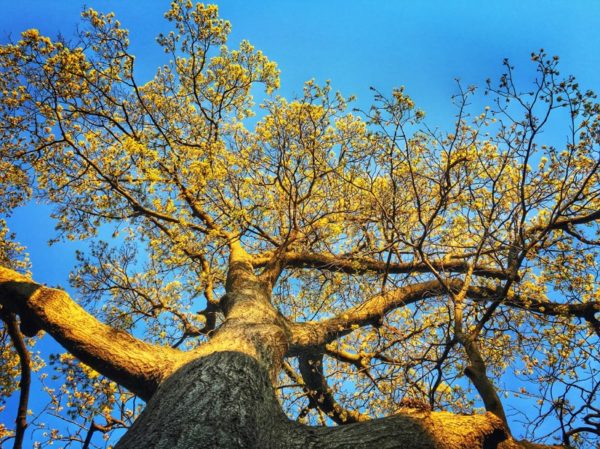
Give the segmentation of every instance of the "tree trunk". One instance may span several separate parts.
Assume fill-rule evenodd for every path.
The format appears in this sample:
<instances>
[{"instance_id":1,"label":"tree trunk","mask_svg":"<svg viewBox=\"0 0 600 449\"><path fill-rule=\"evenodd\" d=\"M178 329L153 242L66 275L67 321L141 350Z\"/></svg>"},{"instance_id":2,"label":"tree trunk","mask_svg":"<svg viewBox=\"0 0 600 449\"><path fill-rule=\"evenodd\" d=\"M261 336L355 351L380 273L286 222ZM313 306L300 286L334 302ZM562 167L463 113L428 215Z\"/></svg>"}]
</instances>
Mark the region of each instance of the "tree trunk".
<instances>
[{"instance_id":1,"label":"tree trunk","mask_svg":"<svg viewBox=\"0 0 600 449\"><path fill-rule=\"evenodd\" d=\"M182 368L164 382L150 401L142 414L117 445L115 449L154 448L174 449L203 448L263 448L274 447L270 442L278 440L278 434L284 434L288 426L286 420L273 394L270 379L265 369L249 356L239 352L228 351L215 353L192 362Z\"/></svg>"},{"instance_id":2,"label":"tree trunk","mask_svg":"<svg viewBox=\"0 0 600 449\"><path fill-rule=\"evenodd\" d=\"M164 382L149 402L145 410L117 445L116 449L156 448L160 449L221 448L373 448L458 449L522 447L507 436L501 420L490 413L483 415L457 415L445 412L423 412L409 411L382 419L336 427L326 428L304 426L287 419L275 397L268 370L253 358L240 352L228 351L214 353L187 364Z\"/></svg>"}]
</instances>

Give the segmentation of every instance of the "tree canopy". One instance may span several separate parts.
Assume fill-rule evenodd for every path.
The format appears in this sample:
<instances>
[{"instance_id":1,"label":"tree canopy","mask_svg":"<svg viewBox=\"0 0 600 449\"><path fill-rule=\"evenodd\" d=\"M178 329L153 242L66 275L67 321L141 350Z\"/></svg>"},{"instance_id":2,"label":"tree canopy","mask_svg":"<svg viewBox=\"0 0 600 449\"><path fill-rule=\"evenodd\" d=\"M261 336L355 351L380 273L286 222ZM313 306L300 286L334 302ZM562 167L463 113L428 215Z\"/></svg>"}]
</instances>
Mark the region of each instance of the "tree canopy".
<instances>
[{"instance_id":1,"label":"tree canopy","mask_svg":"<svg viewBox=\"0 0 600 449\"><path fill-rule=\"evenodd\" d=\"M232 298L235 269L251 271L269 289L268 301L289 342L283 362L269 366L282 406L290 418L313 425L345 425L412 409L468 414L485 409L495 415L517 436L590 448L600 435L599 389L600 285L600 106L594 93L558 72L558 59L540 51L530 55L538 76L533 85L518 85L511 62L504 61L505 75L484 87L489 106L478 112L468 106L476 88L457 84L455 126L447 131L430 127L402 86L388 94L373 88L373 106L361 110L327 83L306 82L302 96L289 99L277 95L279 73L276 64L245 40L235 50L226 46L231 24L218 17L217 7L177 0L166 14L174 31L157 37L168 59L148 83L138 83L135 58L128 50L128 33L113 16L86 9L77 39L51 39L32 29L23 32L19 40L0 47L0 213L7 215L18 205L32 199L53 204L59 238L90 241L88 251L80 252L71 279L79 304L106 324L98 323L63 292L32 283L26 259L3 222L0 229L1 399L28 389L26 380L42 363L26 350L40 329L49 333L69 351L49 360L63 376L64 386L49 392L48 412L70 422L62 432L46 426L39 447L59 439L64 444L101 444L96 436L130 426L144 401L168 375L200 353L224 325L240 318ZM24 424L0 426L0 441L19 440ZM547 129L561 129L564 141L545 140ZM514 413L502 404L515 396L524 409ZM263 313L260 301L243 314ZM43 415L30 425L42 427Z\"/></svg>"}]
</instances>

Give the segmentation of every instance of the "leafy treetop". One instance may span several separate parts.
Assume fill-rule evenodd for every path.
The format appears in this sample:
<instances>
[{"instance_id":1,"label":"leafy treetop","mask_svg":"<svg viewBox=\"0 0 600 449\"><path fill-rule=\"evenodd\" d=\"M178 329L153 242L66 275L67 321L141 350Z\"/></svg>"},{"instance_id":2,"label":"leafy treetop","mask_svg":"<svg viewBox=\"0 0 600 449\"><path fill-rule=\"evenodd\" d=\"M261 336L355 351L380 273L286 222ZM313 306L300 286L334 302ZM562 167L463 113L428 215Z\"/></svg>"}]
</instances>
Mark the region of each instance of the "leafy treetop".
<instances>
[{"instance_id":1,"label":"leafy treetop","mask_svg":"<svg viewBox=\"0 0 600 449\"><path fill-rule=\"evenodd\" d=\"M70 278L83 300L113 326L135 332L151 342L189 349L204 341L221 321L220 303L231 253L240 250L273 287L273 301L287 321L310 331L311 340L294 339L289 353L300 358L285 364L280 393L289 413L303 420L343 423L388 414L409 402L469 413L482 397L485 406L504 416L497 389L509 378L523 386L515 395L532 400L539 413L528 416L530 433L552 417L557 436L565 443L589 442L598 432L598 339L599 335L600 107L593 92L582 90L573 77L561 78L556 60L541 52L531 55L537 69L536 82L522 91L507 60L500 84L487 83L490 106L478 115L470 114L467 102L476 89L459 86L455 126L448 132L430 128L402 87L387 96L375 90L373 106L366 110L349 109L349 101L326 84L306 82L303 95L291 100L274 95L279 83L277 66L245 40L234 50L226 45L231 25L218 17L216 7L177 0L166 14L174 30L157 38L170 60L144 85L135 76L136 60L128 51L128 33L112 15L84 10L85 25L74 42L42 36L36 29L23 32L20 41L0 47L0 199L0 211L5 214L30 197L53 204L61 238L91 240L90 252L78 254L80 264ZM65 356L56 360L67 375L68 408L85 423L103 414L107 429L122 426L132 417L130 395L115 400L116 388L96 379L94 372ZM560 129L565 142L543 141L548 129ZM78 376L86 379L87 396L70 382ZM266 99L257 107L252 99L261 87ZM299 348L322 348L308 356ZM1 248L16 248L3 236ZM471 394L465 371L479 395ZM103 241L109 228L115 238Z\"/></svg>"}]
</instances>

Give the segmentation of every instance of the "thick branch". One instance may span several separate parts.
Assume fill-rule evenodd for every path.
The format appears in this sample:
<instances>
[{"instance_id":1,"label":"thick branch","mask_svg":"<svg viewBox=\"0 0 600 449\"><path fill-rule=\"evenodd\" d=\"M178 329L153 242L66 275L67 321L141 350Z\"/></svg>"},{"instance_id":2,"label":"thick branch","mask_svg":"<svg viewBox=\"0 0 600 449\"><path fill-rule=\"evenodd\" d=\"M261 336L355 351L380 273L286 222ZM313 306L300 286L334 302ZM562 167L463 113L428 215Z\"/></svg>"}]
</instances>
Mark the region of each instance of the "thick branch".
<instances>
[{"instance_id":1,"label":"thick branch","mask_svg":"<svg viewBox=\"0 0 600 449\"><path fill-rule=\"evenodd\" d=\"M351 332L355 328L367 325L378 325L386 313L394 309L425 299L445 294L449 289L458 290L462 285L462 281L452 280L445 286L441 285L439 281L433 280L407 286L370 298L361 304L347 310L335 317L318 322L294 323L289 326L292 332L290 348L291 354L300 353L307 347L319 347Z\"/></svg>"},{"instance_id":2,"label":"thick branch","mask_svg":"<svg viewBox=\"0 0 600 449\"><path fill-rule=\"evenodd\" d=\"M287 252L281 256L286 268L316 268L321 270L341 272L349 274L358 274L371 272L376 273L402 274L407 273L424 273L432 271L430 266L421 262L389 263L368 258L354 258L323 254L303 253ZM442 262L437 261L430 264L438 271L444 273L464 273L468 271L470 264L461 260L451 260ZM490 278L503 279L510 277L505 271L484 266L476 266L472 273L476 275ZM271 259L271 257L258 257L253 260L254 267L264 267Z\"/></svg>"},{"instance_id":3,"label":"thick branch","mask_svg":"<svg viewBox=\"0 0 600 449\"><path fill-rule=\"evenodd\" d=\"M423 300L446 294L449 290L458 292L463 286L463 281L456 279L451 279L444 285L435 280L405 286L373 297L356 306L345 311L332 318L317 322L293 323L289 326L292 333L289 356L301 353L308 348L320 347L350 333L354 329L368 325L377 325L389 311ZM600 301L577 304L564 304L533 298L526 298L510 292L502 301L503 305L546 315L553 316L562 316L582 318L589 322L596 333L600 336L600 322L594 315L600 311ZM473 300L486 301L498 300L501 289L477 286L469 286L465 295Z\"/></svg>"},{"instance_id":4,"label":"thick branch","mask_svg":"<svg viewBox=\"0 0 600 449\"><path fill-rule=\"evenodd\" d=\"M600 211L595 211L588 214L579 215L568 217L558 219L548 224L542 224L534 226L526 230L526 234L530 235L540 231L552 230L557 229L561 229L566 230L570 226L574 226L582 224L585 224L600 220Z\"/></svg>"},{"instance_id":5,"label":"thick branch","mask_svg":"<svg viewBox=\"0 0 600 449\"><path fill-rule=\"evenodd\" d=\"M135 338L125 332L115 329L100 322L72 300L64 291L45 287L10 269L0 267L0 304L21 317L22 328L27 335L33 335L40 330L44 330L54 337L62 346L86 364L146 400L150 397L163 379L186 360L185 353L175 350L149 344Z\"/></svg>"}]
</instances>

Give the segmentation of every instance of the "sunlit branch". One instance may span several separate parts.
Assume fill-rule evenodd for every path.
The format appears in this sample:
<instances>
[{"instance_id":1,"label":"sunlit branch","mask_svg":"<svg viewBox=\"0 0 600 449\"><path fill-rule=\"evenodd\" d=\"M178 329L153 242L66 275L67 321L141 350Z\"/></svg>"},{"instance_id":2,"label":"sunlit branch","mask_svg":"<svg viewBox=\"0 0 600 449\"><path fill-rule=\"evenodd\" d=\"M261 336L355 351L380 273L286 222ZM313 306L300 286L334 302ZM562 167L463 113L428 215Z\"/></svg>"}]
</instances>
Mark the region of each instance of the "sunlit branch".
<instances>
[{"instance_id":1,"label":"sunlit branch","mask_svg":"<svg viewBox=\"0 0 600 449\"><path fill-rule=\"evenodd\" d=\"M135 394L145 399L149 398L163 378L185 361L185 353L172 349L149 344L134 338L130 334L110 327L100 322L77 304L63 291L46 287L8 268L0 267L0 304L21 317L23 331L28 335L35 335L40 329L48 332L63 346L82 361L97 371L127 388Z\"/></svg>"},{"instance_id":2,"label":"sunlit branch","mask_svg":"<svg viewBox=\"0 0 600 449\"><path fill-rule=\"evenodd\" d=\"M464 286L463 280L455 279L449 279L445 283L435 280L414 284L399 288L371 298L358 305L346 310L331 318L316 322L290 323L291 337L290 354L302 353L306 348L320 347L350 333L355 329L368 325L379 325L386 313L397 308L434 297L448 294L448 291L459 292ZM503 297L499 297L503 290L500 286L498 289L493 288L469 285L465 293L467 297L477 301L483 301L498 302L502 305L551 316L561 316L582 318L588 321L597 333L600 329L598 320L594 315L600 311L600 302L591 302L579 304L562 304L534 298L525 298L510 292Z\"/></svg>"},{"instance_id":3,"label":"sunlit branch","mask_svg":"<svg viewBox=\"0 0 600 449\"><path fill-rule=\"evenodd\" d=\"M62 128L62 124L60 114L57 119L62 132L64 140L83 161L91 167L94 171L103 181L107 183L111 190L123 198L131 207L135 214L154 218L165 222L181 224L181 220L159 211L155 210L143 205L126 189L113 177L105 173L100 167L97 162L84 154L78 146L70 139ZM203 233L207 233L207 229L192 223L185 223L190 228Z\"/></svg>"},{"instance_id":4,"label":"sunlit branch","mask_svg":"<svg viewBox=\"0 0 600 449\"><path fill-rule=\"evenodd\" d=\"M559 218L552 222L533 226L527 229L526 233L528 236L541 231L554 230L561 229L567 231L572 230L572 226L591 223L600 220L600 211L596 211L588 214L578 215L570 217L565 217Z\"/></svg>"},{"instance_id":5,"label":"sunlit branch","mask_svg":"<svg viewBox=\"0 0 600 449\"><path fill-rule=\"evenodd\" d=\"M458 290L462 286L462 282L455 280L449 280L447 285L441 285L439 281L435 280L402 287L371 298L358 305L347 310L332 318L317 322L297 323L291 324L292 337L290 347L290 353L302 352L303 348L314 347L319 347L353 331L353 330L366 325L379 325L386 313L397 308L429 298L445 294L449 289Z\"/></svg>"}]
</instances>

